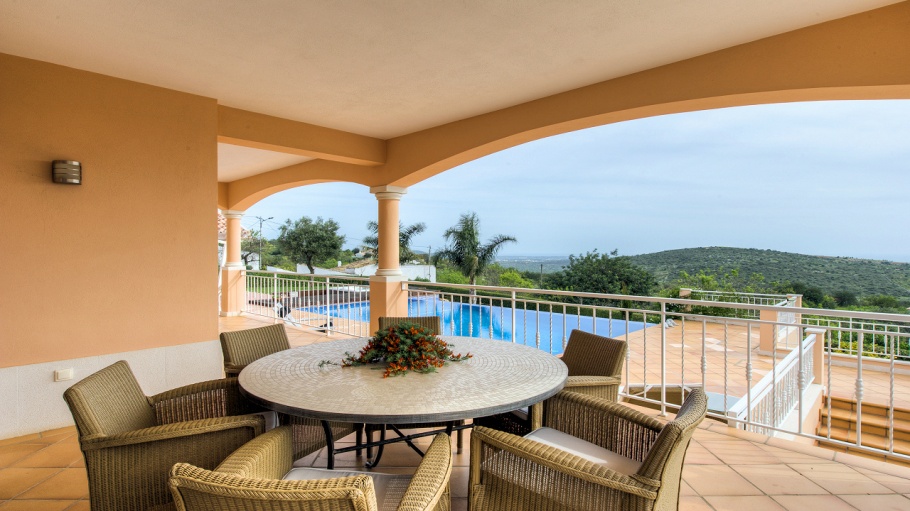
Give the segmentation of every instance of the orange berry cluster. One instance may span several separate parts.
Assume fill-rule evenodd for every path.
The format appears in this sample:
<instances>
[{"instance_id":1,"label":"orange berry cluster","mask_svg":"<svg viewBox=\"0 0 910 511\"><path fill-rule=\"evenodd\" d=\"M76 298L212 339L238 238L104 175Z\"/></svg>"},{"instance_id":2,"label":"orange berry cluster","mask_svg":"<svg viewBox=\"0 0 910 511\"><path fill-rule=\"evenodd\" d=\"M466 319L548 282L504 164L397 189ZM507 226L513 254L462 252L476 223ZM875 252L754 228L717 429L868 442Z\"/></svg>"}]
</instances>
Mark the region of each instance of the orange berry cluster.
<instances>
[{"instance_id":1,"label":"orange berry cluster","mask_svg":"<svg viewBox=\"0 0 910 511\"><path fill-rule=\"evenodd\" d=\"M471 353L465 355L453 353L448 344L432 331L410 322L404 322L377 332L357 356L349 355L342 361L342 366L356 366L373 363L386 363L383 377L402 375L410 371L422 373L433 372L450 361L459 361L471 358Z\"/></svg>"}]
</instances>

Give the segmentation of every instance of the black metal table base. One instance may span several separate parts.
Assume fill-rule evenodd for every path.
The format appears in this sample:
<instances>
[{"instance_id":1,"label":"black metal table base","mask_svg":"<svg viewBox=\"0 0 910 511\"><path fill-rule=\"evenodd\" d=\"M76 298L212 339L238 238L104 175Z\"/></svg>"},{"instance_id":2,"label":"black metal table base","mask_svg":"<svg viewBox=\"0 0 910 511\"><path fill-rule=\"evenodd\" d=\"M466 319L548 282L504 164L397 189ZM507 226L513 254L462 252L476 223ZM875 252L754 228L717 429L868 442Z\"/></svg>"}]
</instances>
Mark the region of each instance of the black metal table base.
<instances>
[{"instance_id":1,"label":"black metal table base","mask_svg":"<svg viewBox=\"0 0 910 511\"><path fill-rule=\"evenodd\" d=\"M424 453L413 441L414 439L444 433L450 436L455 431L472 428L472 424L455 425L455 421L447 423L447 428L406 435L394 425L385 425L381 428L379 441L363 443L357 442L356 446L335 449L333 433L327 420L321 421L325 434L328 454L327 469L334 469L334 460L335 454L353 451L359 452L365 448L377 447L376 456L372 459L368 459L364 465L368 468L372 468L378 465L381 459L385 445L395 443L404 442L423 457ZM387 428L391 428L398 436L390 439L385 438Z\"/></svg>"}]
</instances>

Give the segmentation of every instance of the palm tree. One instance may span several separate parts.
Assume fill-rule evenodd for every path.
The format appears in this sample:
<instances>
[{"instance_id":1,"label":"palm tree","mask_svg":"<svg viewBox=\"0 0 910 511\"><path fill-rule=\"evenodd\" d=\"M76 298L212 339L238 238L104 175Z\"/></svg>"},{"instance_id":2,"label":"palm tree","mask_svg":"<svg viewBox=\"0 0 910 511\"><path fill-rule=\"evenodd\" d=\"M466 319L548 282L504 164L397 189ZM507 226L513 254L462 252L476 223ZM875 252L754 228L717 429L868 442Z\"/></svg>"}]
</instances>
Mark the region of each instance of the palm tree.
<instances>
[{"instance_id":1,"label":"palm tree","mask_svg":"<svg viewBox=\"0 0 910 511\"><path fill-rule=\"evenodd\" d=\"M414 254L410 247L410 244L414 237L426 230L426 224L419 222L406 227L399 223L399 263L403 264L414 258ZM379 224L375 221L369 221L367 227L371 234L363 238L363 242L365 246L370 248L378 259L379 240L378 236Z\"/></svg>"},{"instance_id":2,"label":"palm tree","mask_svg":"<svg viewBox=\"0 0 910 511\"><path fill-rule=\"evenodd\" d=\"M493 262L497 253L506 242L517 242L515 237L504 235L497 235L484 244L480 244L479 220L475 211L470 213L462 214L457 224L444 232L444 237L448 246L433 256L434 264L440 260L447 260L455 266L468 278L471 285L475 285L477 276L489 265ZM472 289L471 294L476 294L476 290Z\"/></svg>"}]
</instances>

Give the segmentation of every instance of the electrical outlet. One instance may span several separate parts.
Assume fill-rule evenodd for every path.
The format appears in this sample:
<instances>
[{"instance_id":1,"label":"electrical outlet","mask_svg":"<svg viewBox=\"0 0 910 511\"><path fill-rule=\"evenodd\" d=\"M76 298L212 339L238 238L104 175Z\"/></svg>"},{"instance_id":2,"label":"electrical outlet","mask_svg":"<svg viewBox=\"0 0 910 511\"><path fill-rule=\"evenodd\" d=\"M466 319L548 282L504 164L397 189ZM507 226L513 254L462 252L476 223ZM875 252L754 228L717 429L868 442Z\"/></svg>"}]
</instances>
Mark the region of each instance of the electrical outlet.
<instances>
[{"instance_id":1,"label":"electrical outlet","mask_svg":"<svg viewBox=\"0 0 910 511\"><path fill-rule=\"evenodd\" d=\"M57 382L61 381L72 380L74 376L74 368L68 368L66 369L62 369L54 371L54 381Z\"/></svg>"}]
</instances>

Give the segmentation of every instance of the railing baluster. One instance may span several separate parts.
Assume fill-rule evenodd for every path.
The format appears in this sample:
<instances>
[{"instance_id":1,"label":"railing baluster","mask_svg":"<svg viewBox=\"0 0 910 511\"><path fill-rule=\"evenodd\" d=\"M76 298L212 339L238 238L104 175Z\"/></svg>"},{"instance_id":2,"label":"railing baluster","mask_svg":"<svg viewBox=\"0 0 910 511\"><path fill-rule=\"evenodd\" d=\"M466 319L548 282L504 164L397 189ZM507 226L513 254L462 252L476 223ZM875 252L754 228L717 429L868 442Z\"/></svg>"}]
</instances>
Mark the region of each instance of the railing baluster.
<instances>
[{"instance_id":1,"label":"railing baluster","mask_svg":"<svg viewBox=\"0 0 910 511\"><path fill-rule=\"evenodd\" d=\"M661 338L661 411L660 416L666 416L666 383L667 375L666 371L667 367L666 361L667 357L667 337L666 333L667 328L666 321L666 304L661 301L660 306ZM646 320L646 312L642 317Z\"/></svg>"},{"instance_id":2,"label":"railing baluster","mask_svg":"<svg viewBox=\"0 0 910 511\"><path fill-rule=\"evenodd\" d=\"M860 329L858 336L857 353L858 351L857 362L857 376L855 386L856 396L855 394L856 406L856 445L861 447L862 417L862 401L864 393L863 374L863 359L862 354L864 339L864 332Z\"/></svg>"}]
</instances>

